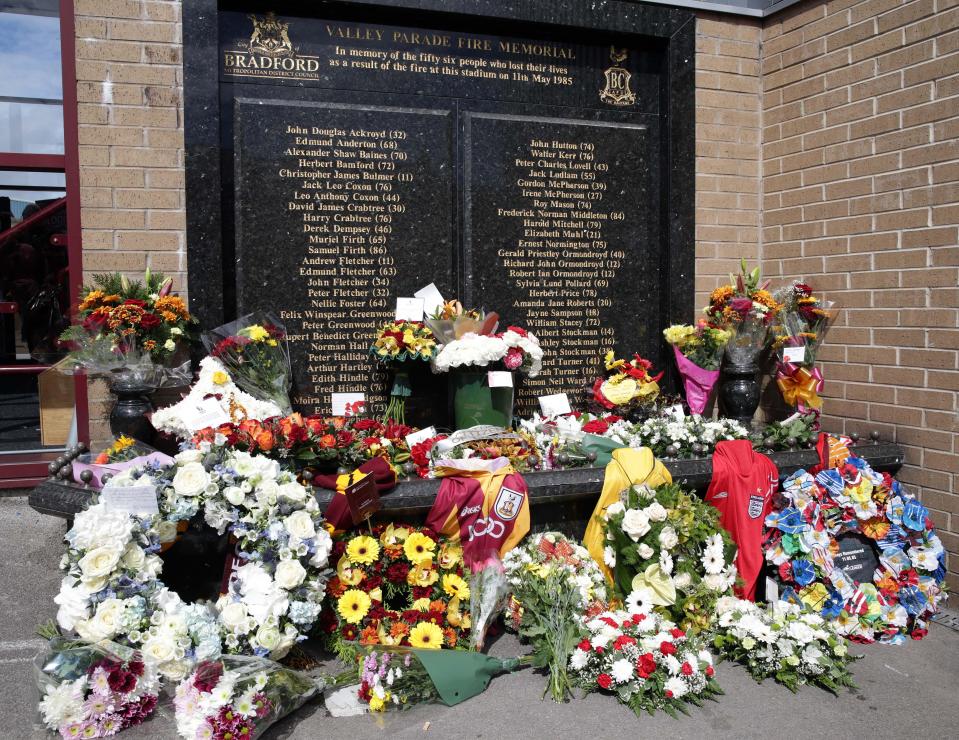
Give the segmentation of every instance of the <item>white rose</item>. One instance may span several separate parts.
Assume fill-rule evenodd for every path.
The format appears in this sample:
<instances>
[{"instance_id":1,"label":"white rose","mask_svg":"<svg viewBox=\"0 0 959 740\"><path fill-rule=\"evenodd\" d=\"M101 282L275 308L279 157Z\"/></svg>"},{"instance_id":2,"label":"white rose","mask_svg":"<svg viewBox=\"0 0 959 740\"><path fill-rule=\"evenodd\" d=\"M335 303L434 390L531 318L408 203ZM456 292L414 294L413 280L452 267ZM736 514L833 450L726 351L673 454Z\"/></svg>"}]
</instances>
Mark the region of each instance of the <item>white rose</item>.
<instances>
[{"instance_id":1,"label":"white rose","mask_svg":"<svg viewBox=\"0 0 959 740\"><path fill-rule=\"evenodd\" d=\"M279 660L286 656L290 649L295 643L298 634L295 629L288 627L286 631L281 636L278 644L272 651L270 657L274 660Z\"/></svg>"},{"instance_id":2,"label":"white rose","mask_svg":"<svg viewBox=\"0 0 959 740\"><path fill-rule=\"evenodd\" d=\"M189 462L178 470L172 481L173 487L177 494L188 497L192 497L197 496L202 493L210 482L210 476L199 462Z\"/></svg>"},{"instance_id":3,"label":"white rose","mask_svg":"<svg viewBox=\"0 0 959 740\"><path fill-rule=\"evenodd\" d=\"M245 493L241 488L234 486L229 486L224 491L224 495L228 502L234 506L238 506L242 504L245 498Z\"/></svg>"},{"instance_id":4,"label":"white rose","mask_svg":"<svg viewBox=\"0 0 959 740\"><path fill-rule=\"evenodd\" d=\"M301 584L304 580L307 572L297 560L284 560L277 565L274 577L275 581L282 587L289 590Z\"/></svg>"},{"instance_id":5,"label":"white rose","mask_svg":"<svg viewBox=\"0 0 959 740\"><path fill-rule=\"evenodd\" d=\"M620 501L617 501L607 507L606 512L606 517L610 518L617 514L622 512L625 508L624 504Z\"/></svg>"},{"instance_id":6,"label":"white rose","mask_svg":"<svg viewBox=\"0 0 959 740\"><path fill-rule=\"evenodd\" d=\"M276 482L272 479L268 479L263 481L257 486L254 494L257 502L263 505L271 506L276 504L280 488Z\"/></svg>"},{"instance_id":7,"label":"white rose","mask_svg":"<svg viewBox=\"0 0 959 740\"><path fill-rule=\"evenodd\" d=\"M636 541L650 530L650 525L647 516L641 511L637 509L629 509L626 512L622 521L622 530L635 541Z\"/></svg>"},{"instance_id":8,"label":"white rose","mask_svg":"<svg viewBox=\"0 0 959 740\"><path fill-rule=\"evenodd\" d=\"M300 502L305 500L306 496L306 489L298 483L294 481L294 482L285 483L279 487L278 495L281 497L293 502Z\"/></svg>"},{"instance_id":9,"label":"white rose","mask_svg":"<svg viewBox=\"0 0 959 740\"><path fill-rule=\"evenodd\" d=\"M78 621L87 619L89 615L88 603L91 591L73 576L65 576L62 581L60 591L53 600L59 607L57 615L57 622L62 629L73 630Z\"/></svg>"},{"instance_id":10,"label":"white rose","mask_svg":"<svg viewBox=\"0 0 959 740\"><path fill-rule=\"evenodd\" d=\"M151 555L146 557L142 566L138 573L139 579L144 581L157 578L162 571L163 565L163 561L159 556Z\"/></svg>"},{"instance_id":11,"label":"white rose","mask_svg":"<svg viewBox=\"0 0 959 740\"><path fill-rule=\"evenodd\" d=\"M81 570L81 580L85 582L95 579L104 578L113 572L119 561L121 552L118 548L105 546L96 548L85 554L78 564Z\"/></svg>"},{"instance_id":12,"label":"white rose","mask_svg":"<svg viewBox=\"0 0 959 740\"><path fill-rule=\"evenodd\" d=\"M172 682L178 682L183 680L189 673L192 667L190 661L181 659L165 663L162 667L162 674Z\"/></svg>"},{"instance_id":13,"label":"white rose","mask_svg":"<svg viewBox=\"0 0 959 740\"><path fill-rule=\"evenodd\" d=\"M171 542L176 539L177 533L177 527L176 523L168 520L162 520L156 526L160 542L163 543Z\"/></svg>"},{"instance_id":14,"label":"white rose","mask_svg":"<svg viewBox=\"0 0 959 740\"><path fill-rule=\"evenodd\" d=\"M257 630L254 640L259 646L269 651L275 650L280 643L281 636L278 629L275 627L264 625Z\"/></svg>"},{"instance_id":15,"label":"white rose","mask_svg":"<svg viewBox=\"0 0 959 740\"><path fill-rule=\"evenodd\" d=\"M176 645L174 640L169 636L165 634L161 634L152 637L143 644L142 651L145 660L150 663L157 664L166 663L176 658Z\"/></svg>"},{"instance_id":16,"label":"white rose","mask_svg":"<svg viewBox=\"0 0 959 740\"><path fill-rule=\"evenodd\" d=\"M307 511L297 511L284 519L284 525L289 534L302 540L306 540L312 538L316 533L312 516Z\"/></svg>"},{"instance_id":17,"label":"white rose","mask_svg":"<svg viewBox=\"0 0 959 740\"><path fill-rule=\"evenodd\" d=\"M173 339L167 339L164 345L164 350L171 352L176 349L176 344Z\"/></svg>"},{"instance_id":18,"label":"white rose","mask_svg":"<svg viewBox=\"0 0 959 740\"><path fill-rule=\"evenodd\" d=\"M125 567L137 572L144 564L146 557L144 550L140 547L131 543L127 547L122 556L122 562Z\"/></svg>"},{"instance_id":19,"label":"white rose","mask_svg":"<svg viewBox=\"0 0 959 740\"><path fill-rule=\"evenodd\" d=\"M667 511L659 502L655 502L648 506L644 511L651 522L652 521L657 522L666 520L667 515Z\"/></svg>"},{"instance_id":20,"label":"white rose","mask_svg":"<svg viewBox=\"0 0 959 740\"><path fill-rule=\"evenodd\" d=\"M249 615L247 610L242 602L231 601L223 606L220 610L219 615L220 621L230 630L235 632L240 631L245 631Z\"/></svg>"},{"instance_id":21,"label":"white rose","mask_svg":"<svg viewBox=\"0 0 959 740\"><path fill-rule=\"evenodd\" d=\"M643 559L648 559L653 556L655 551L649 545L645 543L641 543L637 548L638 555Z\"/></svg>"},{"instance_id":22,"label":"white rose","mask_svg":"<svg viewBox=\"0 0 959 740\"><path fill-rule=\"evenodd\" d=\"M114 636L118 629L120 620L125 610L125 606L122 601L111 597L100 604L92 621L96 622L99 630L103 636L99 639L107 639Z\"/></svg>"},{"instance_id":23,"label":"white rose","mask_svg":"<svg viewBox=\"0 0 959 740\"><path fill-rule=\"evenodd\" d=\"M177 464L182 466L189 463L202 462L203 456L202 452L198 449L188 449L180 452L173 458L176 460Z\"/></svg>"},{"instance_id":24,"label":"white rose","mask_svg":"<svg viewBox=\"0 0 959 740\"><path fill-rule=\"evenodd\" d=\"M312 566L321 568L327 564L332 547L332 540L328 533L325 529L321 529L316 533L315 544L316 551L309 561Z\"/></svg>"},{"instance_id":25,"label":"white rose","mask_svg":"<svg viewBox=\"0 0 959 740\"><path fill-rule=\"evenodd\" d=\"M674 548L678 545L678 537L675 531L672 527L667 526L663 528L660 533L659 538L660 545L667 550Z\"/></svg>"}]
</instances>

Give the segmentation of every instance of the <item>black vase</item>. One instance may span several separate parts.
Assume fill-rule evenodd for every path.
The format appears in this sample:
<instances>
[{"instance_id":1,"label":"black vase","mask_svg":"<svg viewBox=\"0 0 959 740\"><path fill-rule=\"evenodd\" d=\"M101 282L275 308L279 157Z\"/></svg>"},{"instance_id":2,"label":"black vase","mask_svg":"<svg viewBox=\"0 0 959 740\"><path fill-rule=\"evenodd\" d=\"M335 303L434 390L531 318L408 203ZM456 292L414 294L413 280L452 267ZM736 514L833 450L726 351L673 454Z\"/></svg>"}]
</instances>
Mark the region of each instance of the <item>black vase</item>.
<instances>
[{"instance_id":1,"label":"black vase","mask_svg":"<svg viewBox=\"0 0 959 740\"><path fill-rule=\"evenodd\" d=\"M156 389L151 386L114 383L111 387L111 392L116 395L117 400L110 414L110 426L112 434L116 437L123 435L131 437L148 445L152 445L155 430L146 415L154 411L148 395Z\"/></svg>"},{"instance_id":2,"label":"black vase","mask_svg":"<svg viewBox=\"0 0 959 740\"><path fill-rule=\"evenodd\" d=\"M760 401L760 385L757 379L758 367L753 361L742 365L738 364L726 363L722 371L719 398L723 416L737 419L749 428Z\"/></svg>"}]
</instances>

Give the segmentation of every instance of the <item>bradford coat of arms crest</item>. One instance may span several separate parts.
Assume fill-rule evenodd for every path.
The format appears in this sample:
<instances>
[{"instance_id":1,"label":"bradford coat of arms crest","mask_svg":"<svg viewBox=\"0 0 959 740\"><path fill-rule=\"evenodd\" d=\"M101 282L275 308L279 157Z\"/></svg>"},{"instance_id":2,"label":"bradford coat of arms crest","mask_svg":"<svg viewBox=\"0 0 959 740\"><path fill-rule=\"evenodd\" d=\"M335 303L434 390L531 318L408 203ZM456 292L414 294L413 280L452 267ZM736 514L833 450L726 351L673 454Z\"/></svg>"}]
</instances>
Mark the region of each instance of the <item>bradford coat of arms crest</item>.
<instances>
[{"instance_id":1,"label":"bradford coat of arms crest","mask_svg":"<svg viewBox=\"0 0 959 740\"><path fill-rule=\"evenodd\" d=\"M280 57L293 55L294 50L288 34L289 23L280 21L273 12L268 12L262 20L253 15L248 15L253 25L253 30L248 47L251 54L259 54L272 57Z\"/></svg>"},{"instance_id":2,"label":"bradford coat of arms crest","mask_svg":"<svg viewBox=\"0 0 959 740\"><path fill-rule=\"evenodd\" d=\"M606 82L605 88L600 91L600 98L602 102L620 106L635 104L636 96L631 87L631 73L620 65L626 60L628 53L627 49L618 50L612 45L610 51L610 58L614 65L606 69L604 73Z\"/></svg>"}]
</instances>

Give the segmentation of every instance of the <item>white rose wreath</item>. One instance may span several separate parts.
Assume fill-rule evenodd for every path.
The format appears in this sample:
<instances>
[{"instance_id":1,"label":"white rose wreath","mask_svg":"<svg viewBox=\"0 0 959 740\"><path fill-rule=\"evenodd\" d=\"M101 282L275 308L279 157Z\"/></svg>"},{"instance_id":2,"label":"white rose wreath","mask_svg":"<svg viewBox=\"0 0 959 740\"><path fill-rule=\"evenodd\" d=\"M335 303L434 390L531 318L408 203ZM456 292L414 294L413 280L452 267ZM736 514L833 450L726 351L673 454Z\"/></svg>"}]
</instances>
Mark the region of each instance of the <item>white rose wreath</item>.
<instances>
[{"instance_id":1,"label":"white rose wreath","mask_svg":"<svg viewBox=\"0 0 959 740\"><path fill-rule=\"evenodd\" d=\"M171 465L128 470L111 481L111 486L156 484L160 515L139 516L112 510L101 502L78 514L66 538L69 547L60 564L66 573L57 597L59 626L89 641L111 640L135 647L167 678L178 681L187 675L196 661L215 658L224 652L282 658L297 641L304 639L319 615L328 575L327 564L332 543L315 498L274 460L203 443L200 449L182 451ZM186 604L162 582L161 546L176 539L177 525L199 514L221 534L229 532L236 541L237 559L227 592L214 603Z\"/></svg>"}]
</instances>

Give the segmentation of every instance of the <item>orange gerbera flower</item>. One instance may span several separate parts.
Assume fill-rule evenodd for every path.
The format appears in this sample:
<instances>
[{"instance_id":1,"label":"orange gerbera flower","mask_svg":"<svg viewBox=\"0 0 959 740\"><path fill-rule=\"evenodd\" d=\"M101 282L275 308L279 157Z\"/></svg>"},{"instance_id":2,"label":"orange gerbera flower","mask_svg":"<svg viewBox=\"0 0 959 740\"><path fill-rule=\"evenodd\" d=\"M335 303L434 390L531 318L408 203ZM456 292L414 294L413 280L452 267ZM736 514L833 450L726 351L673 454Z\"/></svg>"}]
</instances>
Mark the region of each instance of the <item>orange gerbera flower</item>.
<instances>
[{"instance_id":1,"label":"orange gerbera flower","mask_svg":"<svg viewBox=\"0 0 959 740\"><path fill-rule=\"evenodd\" d=\"M409 627L406 623L399 621L392 623L390 629L390 636L393 638L401 638L407 635L409 631Z\"/></svg>"},{"instance_id":2,"label":"orange gerbera flower","mask_svg":"<svg viewBox=\"0 0 959 740\"><path fill-rule=\"evenodd\" d=\"M360 644L365 645L373 645L378 643L379 641L377 630L371 626L367 626L361 631L360 638Z\"/></svg>"}]
</instances>

